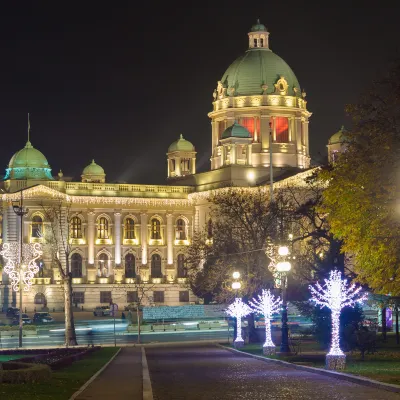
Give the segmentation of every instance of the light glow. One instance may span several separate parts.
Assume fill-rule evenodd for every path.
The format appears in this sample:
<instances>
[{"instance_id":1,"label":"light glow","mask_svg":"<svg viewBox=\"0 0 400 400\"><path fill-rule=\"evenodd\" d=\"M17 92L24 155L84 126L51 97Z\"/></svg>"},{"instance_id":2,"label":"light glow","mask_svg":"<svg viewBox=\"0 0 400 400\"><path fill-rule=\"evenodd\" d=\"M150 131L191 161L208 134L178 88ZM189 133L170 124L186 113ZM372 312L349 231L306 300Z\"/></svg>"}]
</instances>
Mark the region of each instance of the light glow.
<instances>
[{"instance_id":1,"label":"light glow","mask_svg":"<svg viewBox=\"0 0 400 400\"><path fill-rule=\"evenodd\" d=\"M287 256L289 254L289 250L287 246L279 246L278 250L278 254L281 256Z\"/></svg>"},{"instance_id":2,"label":"light glow","mask_svg":"<svg viewBox=\"0 0 400 400\"><path fill-rule=\"evenodd\" d=\"M323 287L317 282L315 286L309 285L312 297L309 301L312 301L321 308L326 307L332 310L332 332L331 347L326 359L328 368L335 369L343 369L345 362L345 355L340 348L339 337L339 320L341 311L345 306L354 307L356 303L361 303L367 299L367 293L361 293L361 287L358 287L354 284L348 287L347 279L342 279L341 272L336 270L330 271L329 279L324 279L325 283Z\"/></svg>"},{"instance_id":3,"label":"light glow","mask_svg":"<svg viewBox=\"0 0 400 400\"><path fill-rule=\"evenodd\" d=\"M273 315L279 312L280 307L282 304L282 300L279 296L275 297L270 290L262 290L262 294L258 295L258 299L254 298L249 302L254 312L264 315L265 323L266 336L266 340L263 346L265 348L275 348L275 344L273 343L271 335L271 320Z\"/></svg>"},{"instance_id":4,"label":"light glow","mask_svg":"<svg viewBox=\"0 0 400 400\"><path fill-rule=\"evenodd\" d=\"M240 277L240 273L237 271L233 272L233 275L232 275L234 279L239 279Z\"/></svg>"},{"instance_id":5,"label":"light glow","mask_svg":"<svg viewBox=\"0 0 400 400\"><path fill-rule=\"evenodd\" d=\"M287 261L277 262L276 268L278 272L289 272L291 270L291 266L290 262Z\"/></svg>"},{"instance_id":6,"label":"light glow","mask_svg":"<svg viewBox=\"0 0 400 400\"><path fill-rule=\"evenodd\" d=\"M232 289L237 290L241 288L241 283L239 282L233 282L232 285Z\"/></svg>"},{"instance_id":7,"label":"light glow","mask_svg":"<svg viewBox=\"0 0 400 400\"><path fill-rule=\"evenodd\" d=\"M2 251L0 251L0 255L2 255L6 262L4 270L8 275L11 280L12 289L17 293L20 289L20 282L22 278L23 291L29 291L34 281L35 274L39 272L39 268L35 261L43 254L40 243L27 243L22 245L22 253L21 268L18 268L18 263L20 251L20 242L7 242L3 244Z\"/></svg>"},{"instance_id":8,"label":"light glow","mask_svg":"<svg viewBox=\"0 0 400 400\"><path fill-rule=\"evenodd\" d=\"M237 324L237 335L235 339L235 343L241 342L242 343L244 342L242 337L241 334L241 321L242 317L244 317L252 313L253 311L248 305L243 302L241 298L235 298L235 300L225 311L227 314L231 316L236 318Z\"/></svg>"}]
</instances>

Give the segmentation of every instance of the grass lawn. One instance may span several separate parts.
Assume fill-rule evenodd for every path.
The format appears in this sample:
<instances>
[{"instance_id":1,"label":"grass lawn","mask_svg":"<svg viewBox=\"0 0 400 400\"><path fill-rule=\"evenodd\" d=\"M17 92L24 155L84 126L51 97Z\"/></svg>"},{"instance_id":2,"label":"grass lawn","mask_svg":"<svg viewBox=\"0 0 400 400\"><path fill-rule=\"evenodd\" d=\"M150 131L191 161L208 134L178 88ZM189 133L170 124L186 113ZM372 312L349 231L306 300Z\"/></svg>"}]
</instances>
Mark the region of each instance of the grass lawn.
<instances>
[{"instance_id":1,"label":"grass lawn","mask_svg":"<svg viewBox=\"0 0 400 400\"><path fill-rule=\"evenodd\" d=\"M388 334L386 343L379 341L377 345L377 352L373 354L365 354L365 360L362 361L358 351L351 354L347 354L347 363L344 372L362 376L388 383L400 385L400 345L396 345L396 340L394 334ZM304 341L299 354L292 356L264 356L266 357L320 368L324 368L326 351L323 351L316 341ZM251 354L262 355L262 344L248 344L241 350Z\"/></svg>"},{"instance_id":2,"label":"grass lawn","mask_svg":"<svg viewBox=\"0 0 400 400\"><path fill-rule=\"evenodd\" d=\"M46 400L67 400L75 392L96 372L115 354L118 348L102 348L82 360L78 361L67 367L58 371L53 371L51 381L44 383L19 385L0 383L0 399L17 400L29 399Z\"/></svg>"}]
</instances>

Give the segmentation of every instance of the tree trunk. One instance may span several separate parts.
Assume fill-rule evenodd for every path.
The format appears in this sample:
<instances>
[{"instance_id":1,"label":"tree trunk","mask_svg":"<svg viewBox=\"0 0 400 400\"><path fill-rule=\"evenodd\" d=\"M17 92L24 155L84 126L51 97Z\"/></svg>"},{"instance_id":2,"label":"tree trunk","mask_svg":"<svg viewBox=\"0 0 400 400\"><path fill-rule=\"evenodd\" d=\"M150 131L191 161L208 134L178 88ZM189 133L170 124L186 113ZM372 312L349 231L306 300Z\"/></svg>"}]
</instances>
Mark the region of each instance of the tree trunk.
<instances>
[{"instance_id":1,"label":"tree trunk","mask_svg":"<svg viewBox=\"0 0 400 400\"><path fill-rule=\"evenodd\" d=\"M72 278L69 273L64 279L64 291L65 313L65 346L74 346L78 344L77 342L75 329L74 322L74 318L72 310Z\"/></svg>"},{"instance_id":2,"label":"tree trunk","mask_svg":"<svg viewBox=\"0 0 400 400\"><path fill-rule=\"evenodd\" d=\"M382 310L381 320L382 326L382 333L383 341L386 342L387 333L386 320L386 307L383 307Z\"/></svg>"},{"instance_id":3,"label":"tree trunk","mask_svg":"<svg viewBox=\"0 0 400 400\"><path fill-rule=\"evenodd\" d=\"M137 305L137 316L138 332L138 336L137 343L140 344L140 316L139 305Z\"/></svg>"}]
</instances>

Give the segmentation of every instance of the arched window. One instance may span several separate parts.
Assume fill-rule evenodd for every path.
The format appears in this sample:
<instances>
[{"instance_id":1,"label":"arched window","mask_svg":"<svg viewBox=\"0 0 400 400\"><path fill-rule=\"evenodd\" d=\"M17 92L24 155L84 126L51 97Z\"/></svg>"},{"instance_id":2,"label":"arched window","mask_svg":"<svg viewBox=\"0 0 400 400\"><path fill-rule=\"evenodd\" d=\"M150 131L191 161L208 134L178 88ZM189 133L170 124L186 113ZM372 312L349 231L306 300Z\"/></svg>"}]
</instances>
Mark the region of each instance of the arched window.
<instances>
[{"instance_id":1,"label":"arched window","mask_svg":"<svg viewBox=\"0 0 400 400\"><path fill-rule=\"evenodd\" d=\"M34 238L40 238L43 236L42 233L43 220L42 219L40 216L37 215L32 218L32 232L31 236Z\"/></svg>"},{"instance_id":2,"label":"arched window","mask_svg":"<svg viewBox=\"0 0 400 400\"><path fill-rule=\"evenodd\" d=\"M176 227L176 240L186 240L186 225L185 221L181 218L177 220Z\"/></svg>"},{"instance_id":3,"label":"arched window","mask_svg":"<svg viewBox=\"0 0 400 400\"><path fill-rule=\"evenodd\" d=\"M187 274L186 272L184 255L183 254L179 254L177 258L177 277L180 278L185 278Z\"/></svg>"},{"instance_id":4,"label":"arched window","mask_svg":"<svg viewBox=\"0 0 400 400\"><path fill-rule=\"evenodd\" d=\"M108 239L109 237L109 232L108 221L106 217L100 217L99 221L98 222L98 239Z\"/></svg>"},{"instance_id":5,"label":"arched window","mask_svg":"<svg viewBox=\"0 0 400 400\"><path fill-rule=\"evenodd\" d=\"M155 218L154 217L151 221L151 239L158 240L162 239L161 238L161 225L159 220Z\"/></svg>"},{"instance_id":6,"label":"arched window","mask_svg":"<svg viewBox=\"0 0 400 400\"><path fill-rule=\"evenodd\" d=\"M161 256L157 254L153 254L151 258L151 276L155 278L159 278L162 277L161 266Z\"/></svg>"},{"instance_id":7,"label":"arched window","mask_svg":"<svg viewBox=\"0 0 400 400\"><path fill-rule=\"evenodd\" d=\"M80 254L76 253L74 253L71 257L71 268L72 278L81 278L82 276L82 258Z\"/></svg>"},{"instance_id":8,"label":"arched window","mask_svg":"<svg viewBox=\"0 0 400 400\"><path fill-rule=\"evenodd\" d=\"M133 254L129 253L125 256L125 278L135 278L136 274L135 269L135 257Z\"/></svg>"},{"instance_id":9,"label":"arched window","mask_svg":"<svg viewBox=\"0 0 400 400\"><path fill-rule=\"evenodd\" d=\"M135 239L135 224L133 219L131 218L126 218L125 223L125 227L124 238L127 239Z\"/></svg>"},{"instance_id":10,"label":"arched window","mask_svg":"<svg viewBox=\"0 0 400 400\"><path fill-rule=\"evenodd\" d=\"M98 276L103 277L108 277L108 263L109 259L107 254L105 253L101 253L98 259L99 262L98 267Z\"/></svg>"},{"instance_id":11,"label":"arched window","mask_svg":"<svg viewBox=\"0 0 400 400\"><path fill-rule=\"evenodd\" d=\"M37 293L34 298L34 304L41 305L46 305L47 303L46 296L42 293Z\"/></svg>"},{"instance_id":12,"label":"arched window","mask_svg":"<svg viewBox=\"0 0 400 400\"><path fill-rule=\"evenodd\" d=\"M71 238L76 239L82 238L82 223L81 219L77 216L74 216L71 221Z\"/></svg>"}]
</instances>

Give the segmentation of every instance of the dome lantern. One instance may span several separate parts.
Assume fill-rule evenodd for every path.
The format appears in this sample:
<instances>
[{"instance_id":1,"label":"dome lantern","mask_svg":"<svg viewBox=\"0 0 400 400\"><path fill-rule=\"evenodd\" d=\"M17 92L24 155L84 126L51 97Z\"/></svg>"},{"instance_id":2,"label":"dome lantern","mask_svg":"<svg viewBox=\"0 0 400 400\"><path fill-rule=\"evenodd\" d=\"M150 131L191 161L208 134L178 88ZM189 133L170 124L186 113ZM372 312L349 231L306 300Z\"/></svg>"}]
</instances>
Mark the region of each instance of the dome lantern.
<instances>
[{"instance_id":1,"label":"dome lantern","mask_svg":"<svg viewBox=\"0 0 400 400\"><path fill-rule=\"evenodd\" d=\"M257 19L257 23L252 26L248 34L249 38L249 47L250 49L255 48L260 48L269 49L269 33L265 25L261 24L259 19Z\"/></svg>"},{"instance_id":2,"label":"dome lantern","mask_svg":"<svg viewBox=\"0 0 400 400\"><path fill-rule=\"evenodd\" d=\"M196 172L196 153L194 145L191 142L184 139L182 133L179 139L175 141L169 146L167 154L168 170L168 178L172 178L195 174Z\"/></svg>"}]
</instances>

